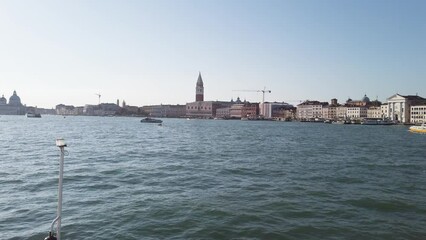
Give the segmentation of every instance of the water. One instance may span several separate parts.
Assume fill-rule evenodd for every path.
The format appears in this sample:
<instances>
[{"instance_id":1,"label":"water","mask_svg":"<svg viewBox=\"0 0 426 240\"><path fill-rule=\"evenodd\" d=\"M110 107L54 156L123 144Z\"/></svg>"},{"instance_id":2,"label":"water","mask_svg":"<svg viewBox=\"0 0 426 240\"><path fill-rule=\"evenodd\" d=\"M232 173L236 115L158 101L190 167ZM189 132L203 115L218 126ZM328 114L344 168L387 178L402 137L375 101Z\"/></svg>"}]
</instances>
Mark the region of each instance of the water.
<instances>
[{"instance_id":1,"label":"water","mask_svg":"<svg viewBox=\"0 0 426 240\"><path fill-rule=\"evenodd\" d=\"M44 239L56 214L59 149L54 145L57 137L64 137L68 144L69 156L65 156L64 198L62 228L63 239L288 239L426 239L426 135L409 133L405 126L371 126L273 122L164 119L163 126L140 123L138 118L76 117L44 116L40 119L29 119L22 116L0 116L0 239Z\"/></svg>"}]
</instances>

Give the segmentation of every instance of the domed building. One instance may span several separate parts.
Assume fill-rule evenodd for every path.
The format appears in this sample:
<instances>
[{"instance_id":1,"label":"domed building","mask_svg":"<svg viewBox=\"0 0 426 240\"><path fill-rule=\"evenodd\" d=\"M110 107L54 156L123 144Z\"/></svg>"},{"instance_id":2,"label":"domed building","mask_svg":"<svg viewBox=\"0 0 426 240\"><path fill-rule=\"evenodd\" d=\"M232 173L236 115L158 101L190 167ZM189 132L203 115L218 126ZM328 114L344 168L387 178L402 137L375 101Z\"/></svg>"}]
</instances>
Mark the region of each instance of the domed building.
<instances>
[{"instance_id":1,"label":"domed building","mask_svg":"<svg viewBox=\"0 0 426 240\"><path fill-rule=\"evenodd\" d=\"M17 95L16 91L14 91L12 96L9 99L9 105L14 106L22 106L20 97Z\"/></svg>"},{"instance_id":2,"label":"domed building","mask_svg":"<svg viewBox=\"0 0 426 240\"><path fill-rule=\"evenodd\" d=\"M366 94L365 94L363 98L362 97L362 102L369 103L370 103L370 99L368 98Z\"/></svg>"},{"instance_id":3,"label":"domed building","mask_svg":"<svg viewBox=\"0 0 426 240\"><path fill-rule=\"evenodd\" d=\"M371 102L369 98L368 98L366 94L365 94L363 98L360 100L353 100L350 98L347 100L345 105L351 107L364 107L369 106Z\"/></svg>"},{"instance_id":4,"label":"domed building","mask_svg":"<svg viewBox=\"0 0 426 240\"><path fill-rule=\"evenodd\" d=\"M26 112L26 107L21 103L21 99L20 98L17 94L15 90L12 95L9 99L9 103L7 103L7 101L4 95L0 99L0 115L24 115Z\"/></svg>"},{"instance_id":5,"label":"domed building","mask_svg":"<svg viewBox=\"0 0 426 240\"><path fill-rule=\"evenodd\" d=\"M7 101L5 97L4 96L3 94L2 97L0 99L0 105L6 105L7 103Z\"/></svg>"}]
</instances>

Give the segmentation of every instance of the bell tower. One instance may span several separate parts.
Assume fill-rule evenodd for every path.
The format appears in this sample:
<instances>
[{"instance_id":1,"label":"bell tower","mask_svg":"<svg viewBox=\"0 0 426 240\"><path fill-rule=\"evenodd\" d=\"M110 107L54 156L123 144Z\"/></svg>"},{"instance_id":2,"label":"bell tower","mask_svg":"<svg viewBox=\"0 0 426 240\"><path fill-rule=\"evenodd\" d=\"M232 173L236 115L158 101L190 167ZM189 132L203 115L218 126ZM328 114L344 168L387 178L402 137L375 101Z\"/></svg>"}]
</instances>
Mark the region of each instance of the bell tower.
<instances>
[{"instance_id":1,"label":"bell tower","mask_svg":"<svg viewBox=\"0 0 426 240\"><path fill-rule=\"evenodd\" d=\"M196 101L204 101L204 90L203 83L201 75L201 73L199 73L198 79L196 85Z\"/></svg>"}]
</instances>

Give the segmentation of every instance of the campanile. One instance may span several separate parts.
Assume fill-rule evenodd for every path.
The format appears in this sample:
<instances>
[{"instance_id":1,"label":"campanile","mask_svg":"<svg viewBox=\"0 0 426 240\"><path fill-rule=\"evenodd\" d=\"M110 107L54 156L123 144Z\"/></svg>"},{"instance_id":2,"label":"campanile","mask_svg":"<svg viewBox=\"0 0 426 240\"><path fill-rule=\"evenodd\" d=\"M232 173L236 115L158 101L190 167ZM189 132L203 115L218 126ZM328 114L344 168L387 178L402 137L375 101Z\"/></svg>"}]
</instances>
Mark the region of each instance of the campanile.
<instances>
[{"instance_id":1,"label":"campanile","mask_svg":"<svg viewBox=\"0 0 426 240\"><path fill-rule=\"evenodd\" d=\"M199 73L198 79L196 85L196 101L204 101L204 90L203 83L201 75L201 73Z\"/></svg>"}]
</instances>

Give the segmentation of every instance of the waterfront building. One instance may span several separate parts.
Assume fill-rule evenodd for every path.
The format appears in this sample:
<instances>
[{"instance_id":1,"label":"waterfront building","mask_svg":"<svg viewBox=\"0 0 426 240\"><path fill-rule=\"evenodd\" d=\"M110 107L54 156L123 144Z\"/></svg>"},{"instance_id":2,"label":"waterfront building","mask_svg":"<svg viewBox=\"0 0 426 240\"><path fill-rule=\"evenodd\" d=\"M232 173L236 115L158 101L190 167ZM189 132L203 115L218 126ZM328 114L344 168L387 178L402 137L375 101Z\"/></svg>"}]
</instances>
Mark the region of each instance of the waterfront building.
<instances>
[{"instance_id":1,"label":"waterfront building","mask_svg":"<svg viewBox=\"0 0 426 240\"><path fill-rule=\"evenodd\" d=\"M308 100L298 105L297 106L297 118L300 120L310 120L318 118L323 118L322 109L323 107L328 105L328 102L310 101Z\"/></svg>"},{"instance_id":2,"label":"waterfront building","mask_svg":"<svg viewBox=\"0 0 426 240\"><path fill-rule=\"evenodd\" d=\"M411 106L410 117L412 125L413 124L417 124L426 123L426 104L424 105L419 105Z\"/></svg>"},{"instance_id":3,"label":"waterfront building","mask_svg":"<svg viewBox=\"0 0 426 240\"><path fill-rule=\"evenodd\" d=\"M337 106L336 106L327 105L322 107L322 117L325 119L336 119L337 117Z\"/></svg>"},{"instance_id":4,"label":"waterfront building","mask_svg":"<svg viewBox=\"0 0 426 240\"><path fill-rule=\"evenodd\" d=\"M230 108L230 118L236 118L241 119L243 115L242 114L242 109L244 105L244 104L239 103L241 104L233 104Z\"/></svg>"},{"instance_id":5,"label":"waterfront building","mask_svg":"<svg viewBox=\"0 0 426 240\"><path fill-rule=\"evenodd\" d=\"M367 118L383 119L382 118L384 117L382 113L382 107L380 106L372 106L367 109Z\"/></svg>"},{"instance_id":6,"label":"waterfront building","mask_svg":"<svg viewBox=\"0 0 426 240\"><path fill-rule=\"evenodd\" d=\"M381 110L381 114L382 118L388 118L389 114L388 113L388 103L384 103L380 106Z\"/></svg>"},{"instance_id":7,"label":"waterfront building","mask_svg":"<svg viewBox=\"0 0 426 240\"><path fill-rule=\"evenodd\" d=\"M367 107L355 106L349 106L351 107L347 107L347 118L357 120L362 119L367 117Z\"/></svg>"},{"instance_id":8,"label":"waterfront building","mask_svg":"<svg viewBox=\"0 0 426 240\"><path fill-rule=\"evenodd\" d=\"M231 106L227 107L217 108L216 111L215 117L220 118L238 118L236 119L245 118L249 118L253 119L257 118L257 116L259 112L259 104L257 103L251 103L244 101L244 103L242 103L232 104L235 101L231 100ZM237 101L235 102L238 102L238 98Z\"/></svg>"},{"instance_id":9,"label":"waterfront building","mask_svg":"<svg viewBox=\"0 0 426 240\"><path fill-rule=\"evenodd\" d=\"M346 119L348 118L347 113L348 107L344 106L338 106L337 108L336 106L336 111L337 119Z\"/></svg>"},{"instance_id":10,"label":"waterfront building","mask_svg":"<svg viewBox=\"0 0 426 240\"><path fill-rule=\"evenodd\" d=\"M20 97L17 94L15 90L10 98L8 103L4 95L0 99L0 115L25 115L26 111L26 106L22 105Z\"/></svg>"},{"instance_id":11,"label":"waterfront building","mask_svg":"<svg viewBox=\"0 0 426 240\"><path fill-rule=\"evenodd\" d=\"M250 103L246 101L242 102L238 96L237 99L234 103L233 99L231 100L231 104L232 104L229 110L229 117L232 118L244 118L248 117L253 118L257 117L259 110L259 104L256 104Z\"/></svg>"},{"instance_id":12,"label":"waterfront building","mask_svg":"<svg viewBox=\"0 0 426 240\"><path fill-rule=\"evenodd\" d=\"M97 107L97 105L91 105L87 104L84 106L83 113L85 115L93 116L94 114L94 112Z\"/></svg>"},{"instance_id":13,"label":"waterfront building","mask_svg":"<svg viewBox=\"0 0 426 240\"><path fill-rule=\"evenodd\" d=\"M216 117L219 118L223 118L225 119L230 118L230 107L224 107L222 108L217 108L216 111Z\"/></svg>"},{"instance_id":14,"label":"waterfront building","mask_svg":"<svg viewBox=\"0 0 426 240\"><path fill-rule=\"evenodd\" d=\"M283 118L283 112L286 110L290 110L294 107L293 106L287 103L283 102L265 102L262 104L258 104L259 110L259 111L265 119L278 118Z\"/></svg>"},{"instance_id":15,"label":"waterfront building","mask_svg":"<svg viewBox=\"0 0 426 240\"><path fill-rule=\"evenodd\" d=\"M196 85L196 97L195 101L197 102L200 101L204 101L204 90L203 81L201 75L201 73L199 73L199 74Z\"/></svg>"},{"instance_id":16,"label":"waterfront building","mask_svg":"<svg viewBox=\"0 0 426 240\"><path fill-rule=\"evenodd\" d=\"M95 116L111 116L116 115L116 114L120 108L119 106L118 106L114 103L102 103L98 105L88 105L88 104L84 106L83 113L84 115Z\"/></svg>"},{"instance_id":17,"label":"waterfront building","mask_svg":"<svg viewBox=\"0 0 426 240\"><path fill-rule=\"evenodd\" d=\"M426 99L418 96L416 95L408 95L406 96L398 94L395 94L387 99L387 110L388 114L387 116L389 119L393 121L397 121L401 123L410 123L411 121L410 115L411 107L412 106L421 105L425 105L426 103Z\"/></svg>"},{"instance_id":18,"label":"waterfront building","mask_svg":"<svg viewBox=\"0 0 426 240\"><path fill-rule=\"evenodd\" d=\"M142 112L141 108L137 107L139 106L133 106L127 105L123 108L119 108L119 112L121 112L125 115L142 115L141 112Z\"/></svg>"},{"instance_id":19,"label":"waterfront building","mask_svg":"<svg viewBox=\"0 0 426 240\"><path fill-rule=\"evenodd\" d=\"M275 103L271 103L271 117L274 118L287 118L291 115L296 112L295 109L296 109L293 105L283 102L273 102Z\"/></svg>"},{"instance_id":20,"label":"waterfront building","mask_svg":"<svg viewBox=\"0 0 426 240\"><path fill-rule=\"evenodd\" d=\"M258 116L259 112L259 104L257 103L253 103L245 102L241 110L241 115L242 117L255 118Z\"/></svg>"},{"instance_id":21,"label":"waterfront building","mask_svg":"<svg viewBox=\"0 0 426 240\"><path fill-rule=\"evenodd\" d=\"M195 101L197 102L187 103L186 106L186 116L190 117L211 118L216 116L216 110L219 108L229 107L232 105L230 102L214 101Z\"/></svg>"},{"instance_id":22,"label":"waterfront building","mask_svg":"<svg viewBox=\"0 0 426 240\"><path fill-rule=\"evenodd\" d=\"M184 105L166 105L160 104L162 105L157 105L143 106L142 109L145 112L150 116L155 117L169 117L173 118L184 117L186 114L186 106Z\"/></svg>"},{"instance_id":23,"label":"waterfront building","mask_svg":"<svg viewBox=\"0 0 426 240\"><path fill-rule=\"evenodd\" d=\"M57 105L56 104L55 110L57 115L80 115L77 108L72 105L68 105L61 104ZM82 110L81 107L80 110ZM82 111L81 114L83 113Z\"/></svg>"},{"instance_id":24,"label":"waterfront building","mask_svg":"<svg viewBox=\"0 0 426 240\"><path fill-rule=\"evenodd\" d=\"M330 105L326 105L322 107L322 117L325 119L336 119L337 117L337 108L339 105L336 98L332 98L330 103L331 103Z\"/></svg>"},{"instance_id":25,"label":"waterfront building","mask_svg":"<svg viewBox=\"0 0 426 240\"><path fill-rule=\"evenodd\" d=\"M94 114L97 116L111 116L115 115L120 108L119 106L118 106L114 103L103 103L99 104L97 109L95 109Z\"/></svg>"}]
</instances>

